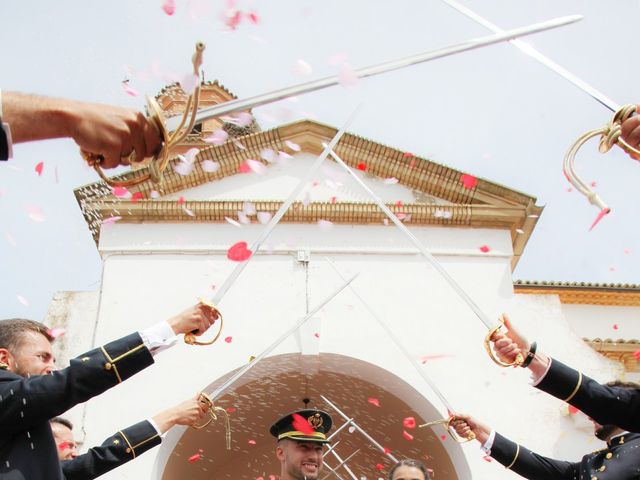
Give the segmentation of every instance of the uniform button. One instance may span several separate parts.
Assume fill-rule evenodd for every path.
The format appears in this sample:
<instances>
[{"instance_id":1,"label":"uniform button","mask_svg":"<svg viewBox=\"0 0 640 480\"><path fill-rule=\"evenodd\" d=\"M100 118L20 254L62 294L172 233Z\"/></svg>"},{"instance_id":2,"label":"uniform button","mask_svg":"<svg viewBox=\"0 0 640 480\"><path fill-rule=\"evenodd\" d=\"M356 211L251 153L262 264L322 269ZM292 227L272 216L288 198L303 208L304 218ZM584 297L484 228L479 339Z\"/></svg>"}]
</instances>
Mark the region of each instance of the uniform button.
<instances>
[{"instance_id":1,"label":"uniform button","mask_svg":"<svg viewBox=\"0 0 640 480\"><path fill-rule=\"evenodd\" d=\"M90 358L88 357L82 357L81 361L84 362L86 362L90 360Z\"/></svg>"},{"instance_id":2,"label":"uniform button","mask_svg":"<svg viewBox=\"0 0 640 480\"><path fill-rule=\"evenodd\" d=\"M108 371L111 370L112 366L113 365L109 362L106 362L104 365L104 369Z\"/></svg>"},{"instance_id":3,"label":"uniform button","mask_svg":"<svg viewBox=\"0 0 640 480\"><path fill-rule=\"evenodd\" d=\"M610 451L609 453L606 454L606 459L611 459L613 455Z\"/></svg>"},{"instance_id":4,"label":"uniform button","mask_svg":"<svg viewBox=\"0 0 640 480\"><path fill-rule=\"evenodd\" d=\"M606 467L605 465L602 465L599 470L602 472L603 471L605 471Z\"/></svg>"},{"instance_id":5,"label":"uniform button","mask_svg":"<svg viewBox=\"0 0 640 480\"><path fill-rule=\"evenodd\" d=\"M595 476L593 476L591 480L597 480L599 479Z\"/></svg>"}]
</instances>

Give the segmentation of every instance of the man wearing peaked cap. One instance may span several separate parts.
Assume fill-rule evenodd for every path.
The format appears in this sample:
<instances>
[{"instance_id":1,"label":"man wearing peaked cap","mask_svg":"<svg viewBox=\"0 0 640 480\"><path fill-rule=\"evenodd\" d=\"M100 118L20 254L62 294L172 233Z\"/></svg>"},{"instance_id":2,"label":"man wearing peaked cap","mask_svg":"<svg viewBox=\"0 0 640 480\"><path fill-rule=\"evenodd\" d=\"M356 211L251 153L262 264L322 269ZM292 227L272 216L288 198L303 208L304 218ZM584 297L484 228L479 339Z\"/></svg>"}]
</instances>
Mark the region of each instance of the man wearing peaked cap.
<instances>
[{"instance_id":1,"label":"man wearing peaked cap","mask_svg":"<svg viewBox=\"0 0 640 480\"><path fill-rule=\"evenodd\" d=\"M274 423L270 429L270 433L277 439L276 456L281 464L281 480L314 480L318 479L323 466L323 446L329 442L327 435L332 425L332 419L328 414L322 411L311 409L295 411L283 417Z\"/></svg>"}]
</instances>

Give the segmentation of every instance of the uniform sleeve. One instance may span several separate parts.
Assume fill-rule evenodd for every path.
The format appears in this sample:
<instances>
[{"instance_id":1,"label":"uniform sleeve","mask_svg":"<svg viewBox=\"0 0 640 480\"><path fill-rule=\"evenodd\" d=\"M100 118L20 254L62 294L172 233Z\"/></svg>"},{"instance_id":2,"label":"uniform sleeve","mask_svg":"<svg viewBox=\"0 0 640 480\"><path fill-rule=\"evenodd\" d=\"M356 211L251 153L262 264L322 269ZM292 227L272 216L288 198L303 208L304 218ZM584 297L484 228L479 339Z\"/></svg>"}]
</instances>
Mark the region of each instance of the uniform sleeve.
<instances>
[{"instance_id":1,"label":"uniform sleeve","mask_svg":"<svg viewBox=\"0 0 640 480\"><path fill-rule=\"evenodd\" d=\"M491 457L498 461L507 468L528 479L535 480L574 480L578 478L579 464L566 461L561 461L548 458L537 454L517 444L497 433L496 434L491 451Z\"/></svg>"},{"instance_id":2,"label":"uniform sleeve","mask_svg":"<svg viewBox=\"0 0 640 480\"><path fill-rule=\"evenodd\" d=\"M93 397L120 383L153 363L153 357L143 343L139 334L135 333L88 352L72 360L69 367L49 375L44 375L27 378L19 376L7 371L0 372L0 430L7 434L20 432L31 426L44 422Z\"/></svg>"},{"instance_id":3,"label":"uniform sleeve","mask_svg":"<svg viewBox=\"0 0 640 480\"><path fill-rule=\"evenodd\" d=\"M61 462L62 469L66 480L88 480L96 478L126 463L161 443L161 437L151 423L145 420L118 432L104 441L101 446L91 448L88 452L73 459Z\"/></svg>"},{"instance_id":4,"label":"uniform sleeve","mask_svg":"<svg viewBox=\"0 0 640 480\"><path fill-rule=\"evenodd\" d=\"M548 372L536 387L574 406L601 424L612 424L629 431L640 432L640 390L605 386L554 359Z\"/></svg>"}]
</instances>

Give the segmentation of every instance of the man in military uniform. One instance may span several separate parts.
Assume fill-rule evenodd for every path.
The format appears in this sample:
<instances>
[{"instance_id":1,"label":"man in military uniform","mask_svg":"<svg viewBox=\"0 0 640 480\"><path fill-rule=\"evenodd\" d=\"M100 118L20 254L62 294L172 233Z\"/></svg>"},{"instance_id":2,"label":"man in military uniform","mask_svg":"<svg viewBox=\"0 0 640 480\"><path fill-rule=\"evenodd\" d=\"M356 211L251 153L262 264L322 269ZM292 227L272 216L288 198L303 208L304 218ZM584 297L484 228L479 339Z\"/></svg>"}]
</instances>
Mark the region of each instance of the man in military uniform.
<instances>
[{"instance_id":1,"label":"man in military uniform","mask_svg":"<svg viewBox=\"0 0 640 480\"><path fill-rule=\"evenodd\" d=\"M90 480L100 476L139 456L150 449L161 443L161 435L176 425L192 425L201 423L208 410L207 404L201 401L200 394L161 412L153 417L142 421L120 431L108 438L99 446L90 448L86 454L77 454L77 444L73 436L73 425L66 419L59 417L54 418L50 422L64 476L68 480ZM128 450L130 445L138 445L133 456Z\"/></svg>"},{"instance_id":2,"label":"man in military uniform","mask_svg":"<svg viewBox=\"0 0 640 480\"><path fill-rule=\"evenodd\" d=\"M530 369L534 386L574 406L601 424L617 425L629 431L640 432L640 385L611 383L603 385L537 350L537 342L530 343L513 327L505 315L505 326L509 329L506 334L495 334L493 338L495 350L499 357L510 362L519 354L525 358L524 366ZM640 116L634 117L640 121Z\"/></svg>"},{"instance_id":3,"label":"man in military uniform","mask_svg":"<svg viewBox=\"0 0 640 480\"><path fill-rule=\"evenodd\" d=\"M537 480L628 480L640 478L640 457L637 452L640 445L640 434L627 432L614 425L601 425L594 421L594 435L607 443L607 448L585 455L580 462L561 461L539 455L513 442L469 416L463 415L455 415L452 425L458 434L465 438L472 431L485 452L509 469L528 479Z\"/></svg>"},{"instance_id":4,"label":"man in military uniform","mask_svg":"<svg viewBox=\"0 0 640 480\"><path fill-rule=\"evenodd\" d=\"M51 344L53 340L46 326L34 321L18 319L0 321L0 480L60 480L64 478L50 424L50 419L122 382L153 363L153 354L176 343L176 335L194 332L199 335L205 332L217 318L217 311L200 303L168 320L95 349L71 360L69 367L56 371ZM154 444L151 440L144 442L122 436L126 444L125 452L133 458Z\"/></svg>"},{"instance_id":5,"label":"man in military uniform","mask_svg":"<svg viewBox=\"0 0 640 480\"><path fill-rule=\"evenodd\" d=\"M317 410L308 409L298 411L287 415L275 422L270 429L270 433L277 439L276 456L281 464L280 480L317 480L323 467L323 446L329 442L327 435L332 425L332 419L327 413Z\"/></svg>"}]
</instances>

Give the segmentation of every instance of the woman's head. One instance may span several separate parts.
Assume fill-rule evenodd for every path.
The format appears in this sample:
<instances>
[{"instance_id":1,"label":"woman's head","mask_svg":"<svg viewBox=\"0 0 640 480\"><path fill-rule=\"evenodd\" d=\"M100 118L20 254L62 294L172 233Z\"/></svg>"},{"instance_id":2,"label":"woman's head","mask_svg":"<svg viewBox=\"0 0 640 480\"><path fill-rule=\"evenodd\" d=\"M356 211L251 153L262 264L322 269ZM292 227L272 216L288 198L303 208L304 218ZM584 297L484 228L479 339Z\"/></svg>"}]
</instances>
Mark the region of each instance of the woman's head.
<instances>
[{"instance_id":1,"label":"woman's head","mask_svg":"<svg viewBox=\"0 0 640 480\"><path fill-rule=\"evenodd\" d=\"M421 461L413 459L406 459L399 462L390 470L388 480L429 480L429 476L427 468Z\"/></svg>"}]
</instances>

